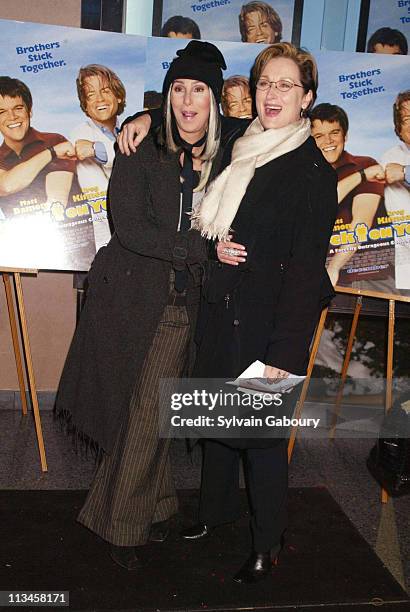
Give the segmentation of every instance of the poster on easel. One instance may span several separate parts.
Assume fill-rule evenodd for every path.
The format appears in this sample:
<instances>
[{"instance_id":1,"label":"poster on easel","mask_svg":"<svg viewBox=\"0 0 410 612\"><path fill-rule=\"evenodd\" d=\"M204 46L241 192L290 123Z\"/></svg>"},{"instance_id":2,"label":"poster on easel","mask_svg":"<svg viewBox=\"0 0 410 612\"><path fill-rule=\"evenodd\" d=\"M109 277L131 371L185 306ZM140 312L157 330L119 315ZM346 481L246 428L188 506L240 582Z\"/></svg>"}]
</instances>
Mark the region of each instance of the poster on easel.
<instances>
[{"instance_id":1,"label":"poster on easel","mask_svg":"<svg viewBox=\"0 0 410 612\"><path fill-rule=\"evenodd\" d=\"M0 20L2 74L0 81L0 265L4 267L80 271L88 270L97 250L110 240L110 229L107 214L106 193L114 157L114 144L117 131L129 108L133 112L142 109L146 38L73 28Z\"/></svg>"},{"instance_id":2,"label":"poster on easel","mask_svg":"<svg viewBox=\"0 0 410 612\"><path fill-rule=\"evenodd\" d=\"M324 156L337 172L339 180L339 210L330 245L327 263L330 276L335 285L351 288L352 292L363 290L397 296L410 294L410 189L403 180L402 166L409 164L410 131L408 126L410 114L410 57L320 51L315 54L319 71L318 99L312 113L312 134ZM211 41L220 48L226 60L225 83L222 97L221 108L223 115L251 117L250 91L243 86L230 89L226 86L234 75L248 80L255 58L261 49L259 45L244 45L240 43ZM163 78L177 50L183 48L189 41L153 37L148 40L147 59L150 68L145 81L146 93L160 96ZM398 171L392 164L400 165L398 181L393 173ZM393 113L393 105L398 101L397 112ZM244 92L239 102L239 89ZM238 107L241 114L235 114Z\"/></svg>"},{"instance_id":3,"label":"poster on easel","mask_svg":"<svg viewBox=\"0 0 410 612\"><path fill-rule=\"evenodd\" d=\"M301 21L303 6L303 0L271 0L261 1L231 0L154 0L153 35L174 38L193 38L197 39L269 44L282 41L291 41L298 45L300 39Z\"/></svg>"},{"instance_id":4,"label":"poster on easel","mask_svg":"<svg viewBox=\"0 0 410 612\"><path fill-rule=\"evenodd\" d=\"M324 156L338 174L339 211L329 248L328 271L333 284L356 290L364 290L399 296L410 296L410 186L405 180L404 169L410 162L410 60L409 56L329 52L318 52L316 56L318 63L320 82L317 102L311 114L312 134Z\"/></svg>"},{"instance_id":5,"label":"poster on easel","mask_svg":"<svg viewBox=\"0 0 410 612\"><path fill-rule=\"evenodd\" d=\"M109 239L105 194L109 172L105 176L105 185L99 185L95 177L113 153L114 135L98 128L98 139L85 130L105 126L101 116L89 124L94 112L118 125L124 117L150 105L150 95L160 99L163 79L175 52L188 44L188 40L156 37L148 38L16 22L0 21L0 29L8 32L7 44L2 43L4 65L8 65L8 74L3 79L2 108L0 128L4 141L0 149L0 266L86 271L99 246ZM315 53L319 70L318 100L312 115L312 134L324 156L338 173L340 198L339 212L329 250L328 269L334 284L354 289L371 290L392 295L406 295L410 290L410 199L408 185L404 182L402 168L409 164L410 57L401 55L322 52ZM217 42L227 62L221 108L224 115L250 118L252 110L248 79L252 65L263 45L224 41ZM92 64L106 67L105 87L95 92L102 76L85 77L88 88L75 85L81 68ZM127 110L119 119L124 89L126 93ZM17 77L19 90L7 89ZM226 86L232 78L244 79L230 87ZM106 136L110 146L100 148ZM105 235L99 235L96 228L105 228ZM400 165L399 180L393 175ZM84 182L87 168L91 177Z\"/></svg>"},{"instance_id":6,"label":"poster on easel","mask_svg":"<svg viewBox=\"0 0 410 612\"><path fill-rule=\"evenodd\" d=\"M362 0L362 8L360 18L357 50L371 53L394 54L407 55L410 41L410 0Z\"/></svg>"}]
</instances>

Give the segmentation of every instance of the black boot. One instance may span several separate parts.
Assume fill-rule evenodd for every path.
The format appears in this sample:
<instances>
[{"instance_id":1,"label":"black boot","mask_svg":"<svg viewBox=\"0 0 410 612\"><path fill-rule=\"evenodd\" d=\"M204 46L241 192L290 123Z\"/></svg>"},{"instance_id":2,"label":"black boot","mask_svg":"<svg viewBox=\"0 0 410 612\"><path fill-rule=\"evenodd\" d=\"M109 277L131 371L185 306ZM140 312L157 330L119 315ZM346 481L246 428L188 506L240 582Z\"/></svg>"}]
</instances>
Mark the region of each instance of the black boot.
<instances>
[{"instance_id":1,"label":"black boot","mask_svg":"<svg viewBox=\"0 0 410 612\"><path fill-rule=\"evenodd\" d=\"M189 540L198 540L210 536L213 530L213 527L211 527L206 524L202 523L198 523L188 528L184 529L181 533L182 538Z\"/></svg>"},{"instance_id":2,"label":"black boot","mask_svg":"<svg viewBox=\"0 0 410 612\"><path fill-rule=\"evenodd\" d=\"M143 564L136 554L135 547L133 546L117 546L110 544L110 556L113 561L117 564L126 569L130 571L139 569L143 567Z\"/></svg>"},{"instance_id":3,"label":"black boot","mask_svg":"<svg viewBox=\"0 0 410 612\"><path fill-rule=\"evenodd\" d=\"M271 574L272 568L273 565L277 565L278 561L278 557L280 550L279 546L275 551L259 552L253 551L245 563L239 571L232 579L236 582L246 584L256 583L264 579Z\"/></svg>"},{"instance_id":4,"label":"black boot","mask_svg":"<svg viewBox=\"0 0 410 612\"><path fill-rule=\"evenodd\" d=\"M169 535L170 531L169 520L158 522L151 525L149 536L149 541L153 542L162 543L166 540Z\"/></svg>"}]
</instances>

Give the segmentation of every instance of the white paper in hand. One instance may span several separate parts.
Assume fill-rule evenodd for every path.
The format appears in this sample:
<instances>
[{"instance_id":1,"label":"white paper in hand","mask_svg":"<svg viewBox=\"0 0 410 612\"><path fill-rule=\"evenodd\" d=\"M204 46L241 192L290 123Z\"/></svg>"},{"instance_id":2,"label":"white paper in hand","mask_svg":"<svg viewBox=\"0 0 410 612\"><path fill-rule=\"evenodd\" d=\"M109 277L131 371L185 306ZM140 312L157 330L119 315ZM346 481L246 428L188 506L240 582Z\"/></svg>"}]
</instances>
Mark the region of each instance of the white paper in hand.
<instances>
[{"instance_id":1,"label":"white paper in hand","mask_svg":"<svg viewBox=\"0 0 410 612\"><path fill-rule=\"evenodd\" d=\"M257 360L242 372L236 380L229 383L237 387L241 390L253 393L287 393L294 387L305 379L305 376L299 376L289 373L289 376L278 382L272 383L268 383L266 378L263 377L265 366L261 361Z\"/></svg>"}]
</instances>

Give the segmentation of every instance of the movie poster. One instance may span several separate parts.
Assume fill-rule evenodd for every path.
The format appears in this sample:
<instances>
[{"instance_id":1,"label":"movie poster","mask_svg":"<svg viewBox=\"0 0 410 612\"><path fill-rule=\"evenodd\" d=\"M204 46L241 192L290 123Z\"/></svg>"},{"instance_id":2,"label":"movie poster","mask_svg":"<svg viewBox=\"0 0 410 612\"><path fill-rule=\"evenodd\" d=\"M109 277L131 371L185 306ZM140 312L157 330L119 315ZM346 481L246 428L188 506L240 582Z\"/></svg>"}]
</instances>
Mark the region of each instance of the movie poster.
<instances>
[{"instance_id":1,"label":"movie poster","mask_svg":"<svg viewBox=\"0 0 410 612\"><path fill-rule=\"evenodd\" d=\"M0 148L0 266L74 270L87 270L96 250L109 239L105 194L112 163L114 136L109 130L100 130L90 118L101 112L111 126L140 109L160 106L163 79L176 52L189 42L175 38L150 38L12 22L0 22L9 42L3 45L3 57L9 76L23 81L23 90L6 93L1 99L0 128L4 141ZM319 70L319 92L312 118L312 134L320 150L338 174L339 210L329 249L328 270L334 284L351 288L406 295L410 292L410 204L409 185L403 179L403 167L409 166L410 134L410 58L402 55L328 52L315 53ZM224 115L250 119L252 115L252 103L249 85L250 70L263 45L224 41L216 43L226 58L225 82L220 108ZM90 64L105 65L105 86L100 90L98 76L91 79L85 94L79 100L76 84L79 68ZM125 90L127 109L121 114L123 103Z\"/></svg>"},{"instance_id":2,"label":"movie poster","mask_svg":"<svg viewBox=\"0 0 410 612\"><path fill-rule=\"evenodd\" d=\"M315 54L319 71L319 88L316 106L331 105L332 120L320 119L312 121L312 134L324 156L335 169L339 177L339 213L331 240L327 264L329 273L334 284L351 288L406 295L410 288L410 196L408 187L402 182L387 184L384 175L385 166L394 162L409 165L410 133L405 127L410 115L409 106L404 105L402 139L396 135L393 119L393 105L399 93L410 90L410 58L402 56L331 52L320 51ZM226 60L225 82L221 103L223 115L247 118L251 117L252 107L248 81L255 58L262 48L258 45L245 45L229 42L216 42ZM184 47L188 42L175 39L150 38L147 45L147 64L151 67L146 76L145 107L150 108L151 97L159 106L164 76L177 50ZM332 117L340 112L342 125ZM324 112L328 118L329 109L325 107Z\"/></svg>"},{"instance_id":3,"label":"movie poster","mask_svg":"<svg viewBox=\"0 0 410 612\"><path fill-rule=\"evenodd\" d=\"M283 40L288 41L292 40L293 22L296 15L295 6L295 0L275 0L246 2L246 0L162 0L162 13L159 31L153 32L158 35L170 37L186 37L200 39L226 41L237 41L269 44Z\"/></svg>"},{"instance_id":4,"label":"movie poster","mask_svg":"<svg viewBox=\"0 0 410 612\"><path fill-rule=\"evenodd\" d=\"M0 264L2 267L87 271L96 251L110 240L110 230L107 215L106 192L114 157L115 136L119 126L128 113L142 108L146 38L88 30L0 20L2 71L0 86Z\"/></svg>"},{"instance_id":5,"label":"movie poster","mask_svg":"<svg viewBox=\"0 0 410 612\"><path fill-rule=\"evenodd\" d=\"M410 295L410 188L403 179L403 167L410 163L410 57L399 55L320 52L316 54L318 63L320 84L317 102L312 114L312 134L325 157L338 172L339 212L329 247L328 272L334 284L348 287L395 294ZM393 106L398 99L402 102L396 114L396 125L393 116ZM399 165L398 171L391 164Z\"/></svg>"},{"instance_id":6,"label":"movie poster","mask_svg":"<svg viewBox=\"0 0 410 612\"><path fill-rule=\"evenodd\" d=\"M370 0L366 39L367 41L366 49L370 52L398 54L407 54L410 40L410 0Z\"/></svg>"}]
</instances>

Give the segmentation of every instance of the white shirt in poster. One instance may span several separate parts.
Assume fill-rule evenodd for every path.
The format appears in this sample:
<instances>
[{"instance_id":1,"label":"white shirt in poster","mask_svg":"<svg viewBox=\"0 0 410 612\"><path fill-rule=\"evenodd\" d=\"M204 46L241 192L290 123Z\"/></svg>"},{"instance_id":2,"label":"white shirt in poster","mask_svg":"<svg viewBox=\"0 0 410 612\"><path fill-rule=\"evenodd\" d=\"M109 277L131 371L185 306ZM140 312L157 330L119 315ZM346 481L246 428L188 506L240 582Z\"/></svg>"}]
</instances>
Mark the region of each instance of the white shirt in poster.
<instances>
[{"instance_id":1,"label":"white shirt in poster","mask_svg":"<svg viewBox=\"0 0 410 612\"><path fill-rule=\"evenodd\" d=\"M97 125L89 118L85 122L75 127L70 134L70 140L74 144L76 140L82 139L103 144L106 152L106 162L100 163L93 158L77 162L77 174L79 183L82 191L88 195L88 201L92 212L92 216L96 251L109 242L111 235L107 218L106 205L106 195L115 155L114 147L115 141L115 136L108 130Z\"/></svg>"},{"instance_id":2,"label":"white shirt in poster","mask_svg":"<svg viewBox=\"0 0 410 612\"><path fill-rule=\"evenodd\" d=\"M405 234L404 236L395 236L395 271L396 287L399 289L410 289L410 236ZM390 185L386 185L384 194L385 198L385 206L388 214L394 216L402 215L406 216L410 216L410 186L404 182L397 182ZM398 163L404 166L410 165L410 147L403 142L401 142L396 145L384 153L381 160L381 164L385 167L389 163Z\"/></svg>"}]
</instances>

